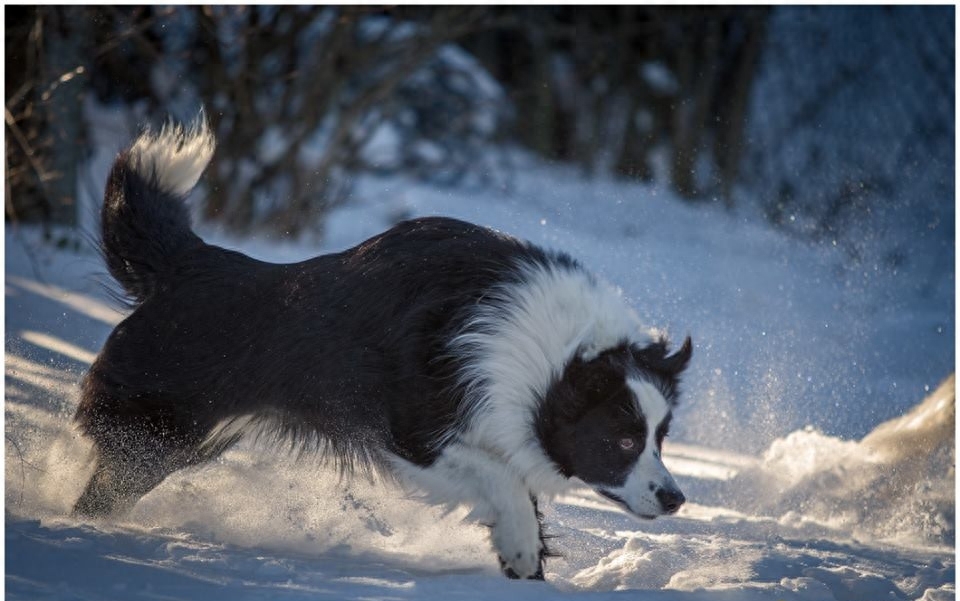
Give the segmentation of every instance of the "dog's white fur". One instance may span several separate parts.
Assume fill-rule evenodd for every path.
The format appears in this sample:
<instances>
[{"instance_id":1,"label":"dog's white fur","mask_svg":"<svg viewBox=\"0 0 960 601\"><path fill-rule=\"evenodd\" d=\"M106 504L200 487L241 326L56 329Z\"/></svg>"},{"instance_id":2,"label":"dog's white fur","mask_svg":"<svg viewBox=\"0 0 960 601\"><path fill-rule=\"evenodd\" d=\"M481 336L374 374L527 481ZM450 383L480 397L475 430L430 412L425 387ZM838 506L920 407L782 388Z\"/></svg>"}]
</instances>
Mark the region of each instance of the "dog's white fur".
<instances>
[{"instance_id":1,"label":"dog's white fur","mask_svg":"<svg viewBox=\"0 0 960 601\"><path fill-rule=\"evenodd\" d=\"M577 354L588 360L626 340L644 345L653 341L655 332L642 329L639 320L623 299L621 292L580 270L529 265L519 283L503 285L492 298L479 305L464 331L451 342L451 349L462 357L469 357L468 366L459 376L466 390L464 422L468 425L461 442L495 455L517 472L531 490L555 495L569 488L569 480L558 473L533 434L533 421L537 400L542 399L552 381L557 379L570 359Z\"/></svg>"},{"instance_id":2,"label":"dog's white fur","mask_svg":"<svg viewBox=\"0 0 960 601\"><path fill-rule=\"evenodd\" d=\"M216 145L215 138L202 114L185 130L181 124L168 123L162 127L159 133L144 132L130 148L131 164L140 175L146 178L156 178L158 186L163 190L178 196L184 197L193 189L212 158Z\"/></svg>"}]
</instances>

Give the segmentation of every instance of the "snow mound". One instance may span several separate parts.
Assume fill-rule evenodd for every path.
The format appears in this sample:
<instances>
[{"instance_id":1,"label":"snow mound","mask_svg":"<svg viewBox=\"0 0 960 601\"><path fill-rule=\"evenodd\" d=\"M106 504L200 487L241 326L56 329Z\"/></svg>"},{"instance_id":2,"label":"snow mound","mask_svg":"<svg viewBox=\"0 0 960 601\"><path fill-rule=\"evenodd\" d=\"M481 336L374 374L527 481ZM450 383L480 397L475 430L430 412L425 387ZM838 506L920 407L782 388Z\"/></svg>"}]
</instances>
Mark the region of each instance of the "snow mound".
<instances>
[{"instance_id":1,"label":"snow mound","mask_svg":"<svg viewBox=\"0 0 960 601\"><path fill-rule=\"evenodd\" d=\"M936 544L953 545L955 540L955 379L952 375L926 399L905 415L881 424L860 441L843 441L810 429L794 432L772 444L756 467L745 470L732 479L728 486L740 510L778 516L783 523L813 522L850 532L853 536L906 544Z\"/></svg>"},{"instance_id":2,"label":"snow mound","mask_svg":"<svg viewBox=\"0 0 960 601\"><path fill-rule=\"evenodd\" d=\"M692 591L704 588L717 588L749 580L753 574L751 566L761 558L763 552L749 544L738 543L720 535L690 536L675 534L653 535L641 532L623 533L626 538L624 546L611 552L595 565L586 568L573 575L568 583L577 588L595 590L626 590L652 587Z\"/></svg>"}]
</instances>

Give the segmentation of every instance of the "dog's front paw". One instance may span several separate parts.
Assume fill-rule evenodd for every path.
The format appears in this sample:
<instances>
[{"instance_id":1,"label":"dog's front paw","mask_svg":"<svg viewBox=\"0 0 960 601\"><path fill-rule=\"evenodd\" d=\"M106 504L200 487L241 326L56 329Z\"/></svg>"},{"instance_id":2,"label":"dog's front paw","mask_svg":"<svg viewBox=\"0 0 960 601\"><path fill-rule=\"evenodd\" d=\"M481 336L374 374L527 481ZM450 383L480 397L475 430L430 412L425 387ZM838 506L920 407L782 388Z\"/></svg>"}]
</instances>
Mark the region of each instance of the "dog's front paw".
<instances>
[{"instance_id":1,"label":"dog's front paw","mask_svg":"<svg viewBox=\"0 0 960 601\"><path fill-rule=\"evenodd\" d=\"M493 527L492 537L494 546L497 552L502 571L507 577L515 579L532 579L543 580L543 548L535 520L532 530L527 524L520 525L515 523L512 527L505 525L497 525Z\"/></svg>"},{"instance_id":2,"label":"dog's front paw","mask_svg":"<svg viewBox=\"0 0 960 601\"><path fill-rule=\"evenodd\" d=\"M523 578L511 567L506 563L502 557L498 556L501 568L501 570L505 576L511 579L519 579ZM525 577L526 579L539 580L544 580L543 565L543 561L539 559L537 571L533 575Z\"/></svg>"}]
</instances>

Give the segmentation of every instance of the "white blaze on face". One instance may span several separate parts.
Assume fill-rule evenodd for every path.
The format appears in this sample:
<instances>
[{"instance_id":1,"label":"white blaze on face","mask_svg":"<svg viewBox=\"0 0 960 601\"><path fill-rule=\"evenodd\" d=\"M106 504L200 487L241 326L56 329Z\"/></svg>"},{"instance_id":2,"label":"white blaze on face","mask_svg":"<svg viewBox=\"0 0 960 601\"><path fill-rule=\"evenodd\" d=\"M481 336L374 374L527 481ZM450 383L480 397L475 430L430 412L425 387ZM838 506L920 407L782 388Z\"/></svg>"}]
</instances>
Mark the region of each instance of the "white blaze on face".
<instances>
[{"instance_id":1,"label":"white blaze on face","mask_svg":"<svg viewBox=\"0 0 960 601\"><path fill-rule=\"evenodd\" d=\"M644 517L654 517L672 512L665 509L657 495L658 491L665 491L675 496L680 495L679 488L674 479L664 466L656 442L656 432L658 427L669 414L670 408L666 400L657 388L649 382L639 379L627 379L627 385L634 394L640 415L644 417L647 433L645 445L633 468L622 486L605 489L621 499L632 512Z\"/></svg>"}]
</instances>

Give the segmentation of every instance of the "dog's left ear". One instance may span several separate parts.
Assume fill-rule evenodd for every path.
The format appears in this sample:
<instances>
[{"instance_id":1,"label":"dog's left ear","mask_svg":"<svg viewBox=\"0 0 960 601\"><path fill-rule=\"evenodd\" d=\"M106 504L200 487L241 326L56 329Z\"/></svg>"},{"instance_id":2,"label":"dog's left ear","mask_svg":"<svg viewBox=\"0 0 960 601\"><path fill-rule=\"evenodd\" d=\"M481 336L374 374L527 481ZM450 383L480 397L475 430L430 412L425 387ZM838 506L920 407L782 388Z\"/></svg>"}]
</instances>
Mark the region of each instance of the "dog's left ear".
<instances>
[{"instance_id":1,"label":"dog's left ear","mask_svg":"<svg viewBox=\"0 0 960 601\"><path fill-rule=\"evenodd\" d=\"M665 362L664 369L671 373L676 375L685 370L692 356L692 340L690 336L686 336L679 350L669 357L665 358Z\"/></svg>"},{"instance_id":2,"label":"dog's left ear","mask_svg":"<svg viewBox=\"0 0 960 601\"><path fill-rule=\"evenodd\" d=\"M635 356L638 362L645 367L654 371L668 375L675 376L685 370L692 356L692 340L688 335L680 348L673 355L667 356L667 350L665 341L661 340L656 343L635 352Z\"/></svg>"}]
</instances>

